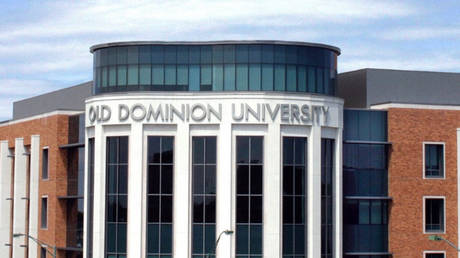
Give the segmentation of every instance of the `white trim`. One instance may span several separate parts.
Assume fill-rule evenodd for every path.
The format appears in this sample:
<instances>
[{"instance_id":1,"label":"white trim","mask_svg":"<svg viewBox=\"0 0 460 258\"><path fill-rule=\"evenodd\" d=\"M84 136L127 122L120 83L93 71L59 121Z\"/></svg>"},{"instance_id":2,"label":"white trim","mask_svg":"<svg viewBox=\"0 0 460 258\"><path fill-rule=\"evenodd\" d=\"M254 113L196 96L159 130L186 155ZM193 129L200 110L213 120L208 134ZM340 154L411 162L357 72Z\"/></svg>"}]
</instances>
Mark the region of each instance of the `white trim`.
<instances>
[{"instance_id":1,"label":"white trim","mask_svg":"<svg viewBox=\"0 0 460 258\"><path fill-rule=\"evenodd\" d=\"M381 110L385 110L391 108L400 108L419 109L442 110L460 110L460 106L458 105L438 105L422 104L418 104L398 103L387 103L385 104L378 104L372 105L371 104L370 109Z\"/></svg>"},{"instance_id":2,"label":"white trim","mask_svg":"<svg viewBox=\"0 0 460 258\"><path fill-rule=\"evenodd\" d=\"M423 234L445 234L446 230L446 224L447 226L446 217L446 197L444 196L423 196L423 212L422 216L423 220ZM425 203L426 199L443 199L443 221L443 230L441 231L426 232L425 219Z\"/></svg>"},{"instance_id":3,"label":"white trim","mask_svg":"<svg viewBox=\"0 0 460 258\"><path fill-rule=\"evenodd\" d=\"M444 254L444 257L446 257L446 251L442 251L436 250L438 251L432 250L427 250L423 251L423 257L426 258L426 255L429 254Z\"/></svg>"},{"instance_id":4,"label":"white trim","mask_svg":"<svg viewBox=\"0 0 460 258\"><path fill-rule=\"evenodd\" d=\"M445 169L446 159L445 157L446 153L445 142L434 142L424 141L422 144L422 151L423 155L422 160L423 158L422 169L422 178L425 179L432 180L441 179L445 179L446 177L446 167ZM425 170L425 145L442 145L443 147L443 176L441 177L426 177Z\"/></svg>"},{"instance_id":5,"label":"white trim","mask_svg":"<svg viewBox=\"0 0 460 258\"><path fill-rule=\"evenodd\" d=\"M43 118L51 116L60 115L72 115L83 114L86 112L82 111L73 111L59 110L55 110L57 111L53 111L37 115L29 117L16 120L10 121L0 124L0 127L12 125L20 123L29 121Z\"/></svg>"}]
</instances>

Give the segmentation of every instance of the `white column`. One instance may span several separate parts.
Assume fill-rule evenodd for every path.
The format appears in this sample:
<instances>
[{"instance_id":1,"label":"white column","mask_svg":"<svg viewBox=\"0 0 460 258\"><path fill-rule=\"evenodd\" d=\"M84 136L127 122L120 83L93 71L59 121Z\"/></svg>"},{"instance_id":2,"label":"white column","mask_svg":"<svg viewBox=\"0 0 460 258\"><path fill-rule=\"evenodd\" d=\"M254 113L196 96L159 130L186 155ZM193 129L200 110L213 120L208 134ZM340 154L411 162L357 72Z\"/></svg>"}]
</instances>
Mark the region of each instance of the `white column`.
<instances>
[{"instance_id":1,"label":"white column","mask_svg":"<svg viewBox=\"0 0 460 258\"><path fill-rule=\"evenodd\" d=\"M317 126L312 126L310 136L308 140L308 206L307 212L308 224L307 240L308 245L308 257L321 257L321 127Z\"/></svg>"},{"instance_id":2,"label":"white column","mask_svg":"<svg viewBox=\"0 0 460 258\"><path fill-rule=\"evenodd\" d=\"M263 243L265 257L282 257L281 243L280 240L282 235L281 206L281 149L282 151L281 140L280 125L276 123L268 125L268 133L264 145L264 170L263 199L264 217L263 221L264 225L263 233L264 245Z\"/></svg>"},{"instance_id":3,"label":"white column","mask_svg":"<svg viewBox=\"0 0 460 258\"><path fill-rule=\"evenodd\" d=\"M129 166L128 173L129 177L128 182L128 217L127 236L128 234L127 243L127 253L130 258L142 257L143 249L142 233L143 231L143 219L144 213L142 202L144 196L143 187L143 174L142 172L144 167L143 154L143 126L139 123L133 123L131 126L131 134L129 140Z\"/></svg>"},{"instance_id":4,"label":"white column","mask_svg":"<svg viewBox=\"0 0 460 258\"><path fill-rule=\"evenodd\" d=\"M8 156L9 154L8 141L0 141L0 257L8 257L9 253L10 247L4 244L9 244L10 236L10 222L11 200L8 199L11 198L11 160Z\"/></svg>"},{"instance_id":5,"label":"white column","mask_svg":"<svg viewBox=\"0 0 460 258\"><path fill-rule=\"evenodd\" d=\"M174 180L173 217L174 257L189 257L188 238L189 240L189 221L190 207L189 209L190 191L189 185L190 179L190 151L190 138L189 125L184 123L179 123L177 126L177 132L174 143L174 160L175 164L174 171Z\"/></svg>"},{"instance_id":6,"label":"white column","mask_svg":"<svg viewBox=\"0 0 460 258\"><path fill-rule=\"evenodd\" d=\"M102 126L95 126L94 156L95 160L94 165L94 205L93 236L93 257L104 257L105 235L104 236L105 224L105 161L105 140Z\"/></svg>"},{"instance_id":7,"label":"white column","mask_svg":"<svg viewBox=\"0 0 460 258\"><path fill-rule=\"evenodd\" d=\"M217 143L217 180L216 184L217 188L216 199L216 235L225 230L236 230L236 228L232 226L232 217L233 213L232 204L232 184L232 127L231 123L221 123ZM235 234L232 236L223 235L220 240L216 253L216 257L223 258L232 258L232 240Z\"/></svg>"},{"instance_id":8,"label":"white column","mask_svg":"<svg viewBox=\"0 0 460 258\"><path fill-rule=\"evenodd\" d=\"M27 165L27 156L25 155L24 140L23 138L16 138L15 143L15 151L14 174L14 198L13 221L13 234L18 233L24 234L26 230L25 228L26 214L26 193L27 189L26 187L27 183L26 181L27 177L26 173ZM22 258L25 256L24 241L24 237L13 238L13 258Z\"/></svg>"},{"instance_id":9,"label":"white column","mask_svg":"<svg viewBox=\"0 0 460 258\"><path fill-rule=\"evenodd\" d=\"M333 193L334 211L333 209L334 230L333 228L335 238L334 240L334 257L338 258L342 258L342 248L343 238L342 240L343 230L342 220L343 216L343 193L342 184L343 180L342 165L342 150L343 146L342 139L342 128L336 130L335 143L335 155L333 183Z\"/></svg>"},{"instance_id":10,"label":"white column","mask_svg":"<svg viewBox=\"0 0 460 258\"><path fill-rule=\"evenodd\" d=\"M38 238L38 214L39 192L39 175L40 171L39 167L40 153L40 135L31 135L30 161L30 178L29 201L29 235L35 238ZM29 241L29 249L28 247L29 258L33 258L38 257L37 250L38 249L36 243L33 241Z\"/></svg>"}]
</instances>

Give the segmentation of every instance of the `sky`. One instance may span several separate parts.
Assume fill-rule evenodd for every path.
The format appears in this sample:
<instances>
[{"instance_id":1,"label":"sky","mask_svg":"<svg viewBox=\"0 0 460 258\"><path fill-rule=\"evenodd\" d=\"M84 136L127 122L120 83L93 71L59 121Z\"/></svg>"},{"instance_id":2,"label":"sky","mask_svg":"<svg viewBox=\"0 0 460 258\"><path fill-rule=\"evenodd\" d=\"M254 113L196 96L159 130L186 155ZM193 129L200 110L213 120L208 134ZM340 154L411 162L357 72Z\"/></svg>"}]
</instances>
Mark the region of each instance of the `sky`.
<instances>
[{"instance_id":1,"label":"sky","mask_svg":"<svg viewBox=\"0 0 460 258\"><path fill-rule=\"evenodd\" d=\"M453 72L460 72L460 0L414 0L410 1L378 0L251 0L168 0L164 1L150 0L71 0L0 0L0 121L12 119L12 102L92 80L92 55L89 51L90 46L101 43L119 41L155 40L175 41L192 40L283 40L322 43L339 47L341 51L338 61L339 73L365 68L377 68Z\"/></svg>"}]
</instances>

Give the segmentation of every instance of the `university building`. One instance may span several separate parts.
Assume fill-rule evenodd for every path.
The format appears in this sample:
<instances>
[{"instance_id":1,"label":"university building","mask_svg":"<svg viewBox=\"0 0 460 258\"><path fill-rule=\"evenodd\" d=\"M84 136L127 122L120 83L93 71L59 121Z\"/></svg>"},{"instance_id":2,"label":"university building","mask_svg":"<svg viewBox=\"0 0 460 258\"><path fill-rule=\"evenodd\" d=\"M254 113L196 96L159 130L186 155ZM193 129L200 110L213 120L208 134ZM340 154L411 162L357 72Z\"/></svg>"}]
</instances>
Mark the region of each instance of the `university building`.
<instances>
[{"instance_id":1,"label":"university building","mask_svg":"<svg viewBox=\"0 0 460 258\"><path fill-rule=\"evenodd\" d=\"M121 42L96 45L89 48L94 58L93 81L13 103L13 119L0 123L0 257L55 257L156 258L182 257L205 258L259 258L264 257L309 258L458 257L458 252L446 242L459 246L460 114L460 73L450 73L365 69L337 74L339 49L328 45L300 42L276 41L216 41L212 42Z\"/></svg>"}]
</instances>

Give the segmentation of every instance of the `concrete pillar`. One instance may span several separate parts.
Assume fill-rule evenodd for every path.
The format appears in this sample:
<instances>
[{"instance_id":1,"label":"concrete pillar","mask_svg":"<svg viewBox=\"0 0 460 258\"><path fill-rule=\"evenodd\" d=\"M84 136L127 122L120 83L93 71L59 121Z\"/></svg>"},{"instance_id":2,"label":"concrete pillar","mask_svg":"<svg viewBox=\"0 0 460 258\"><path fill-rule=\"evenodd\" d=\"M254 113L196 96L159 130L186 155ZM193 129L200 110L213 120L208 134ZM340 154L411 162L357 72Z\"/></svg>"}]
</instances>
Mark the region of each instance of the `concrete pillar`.
<instances>
[{"instance_id":1,"label":"concrete pillar","mask_svg":"<svg viewBox=\"0 0 460 258\"><path fill-rule=\"evenodd\" d=\"M308 197L307 222L308 224L307 229L308 257L321 257L321 127L317 126L313 126L308 141L308 185L307 189Z\"/></svg>"},{"instance_id":2,"label":"concrete pillar","mask_svg":"<svg viewBox=\"0 0 460 258\"><path fill-rule=\"evenodd\" d=\"M95 126L94 140L95 148L95 157L94 170L94 209L93 232L93 257L104 257L105 237L105 155L105 147L106 139L105 139L102 126Z\"/></svg>"},{"instance_id":3,"label":"concrete pillar","mask_svg":"<svg viewBox=\"0 0 460 258\"><path fill-rule=\"evenodd\" d=\"M175 165L174 170L174 180L173 219L174 251L174 257L190 257L188 245L189 233L189 221L190 207L189 202L191 194L190 187L190 155L189 151L190 147L190 139L189 124L179 123L177 125L177 132L174 143L175 152L174 161Z\"/></svg>"},{"instance_id":4,"label":"concrete pillar","mask_svg":"<svg viewBox=\"0 0 460 258\"><path fill-rule=\"evenodd\" d=\"M335 143L335 151L334 155L335 160L334 164L333 187L333 196L334 208L333 212L334 230L333 228L334 236L334 257L338 258L342 258L343 248L343 241L342 237L343 233L343 227L342 223L343 213L343 204L342 193L343 191L342 186L343 182L342 163L342 150L343 146L342 137L342 129L340 128L336 130Z\"/></svg>"},{"instance_id":5,"label":"concrete pillar","mask_svg":"<svg viewBox=\"0 0 460 258\"><path fill-rule=\"evenodd\" d=\"M264 225L263 234L263 244L264 248L263 252L266 257L282 257L282 251L280 237L282 234L282 225L281 212L282 208L281 203L281 168L282 164L281 159L282 146L281 141L280 125L277 123L273 123L268 126L268 133L264 140L264 164L263 205L264 213L263 221Z\"/></svg>"},{"instance_id":6,"label":"concrete pillar","mask_svg":"<svg viewBox=\"0 0 460 258\"><path fill-rule=\"evenodd\" d=\"M144 165L143 156L143 128L142 124L135 123L131 125L131 134L129 140L129 157L128 180L128 215L127 236L128 234L127 243L127 253L129 257L142 257L143 246L142 235L144 224L143 216L145 212L142 208L143 207L142 202L145 194L142 186L144 183L142 170L143 172Z\"/></svg>"},{"instance_id":7,"label":"concrete pillar","mask_svg":"<svg viewBox=\"0 0 460 258\"><path fill-rule=\"evenodd\" d=\"M8 141L0 141L0 257L8 257L9 255L10 246L6 246L5 244L9 244L10 238L10 223L11 201L11 185L12 181L11 174L11 159L9 155Z\"/></svg>"},{"instance_id":8,"label":"concrete pillar","mask_svg":"<svg viewBox=\"0 0 460 258\"><path fill-rule=\"evenodd\" d=\"M38 135L31 136L30 159L30 178L29 201L29 235L35 238L38 238L38 222L39 188L40 168L39 170L40 158L40 136ZM29 249L28 247L29 258L33 258L38 257L37 251L38 249L36 243L33 241L29 241Z\"/></svg>"},{"instance_id":9,"label":"concrete pillar","mask_svg":"<svg viewBox=\"0 0 460 258\"><path fill-rule=\"evenodd\" d=\"M26 198L27 190L27 170L27 161L28 157L24 154L26 151L24 145L24 138L16 138L15 143L15 147L14 178L14 195L13 224L13 234L22 234L26 233L26 210L27 202ZM25 256L25 252L24 243L25 245L24 237L13 238L13 258L22 258Z\"/></svg>"},{"instance_id":10,"label":"concrete pillar","mask_svg":"<svg viewBox=\"0 0 460 258\"><path fill-rule=\"evenodd\" d=\"M217 188L216 199L216 234L228 229L231 230L237 230L232 224L232 214L233 216L232 199L233 194L232 187L232 166L232 125L229 123L221 123L219 133L218 131L217 146L217 179L216 184ZM223 235L219 243L216 253L217 257L222 258L232 258L232 240L235 234L232 236Z\"/></svg>"}]
</instances>

